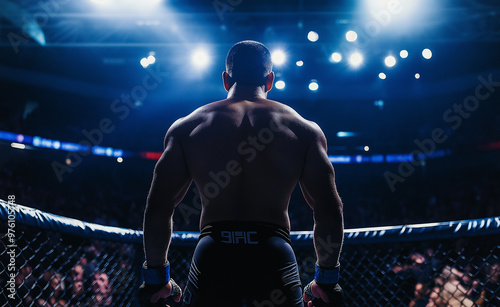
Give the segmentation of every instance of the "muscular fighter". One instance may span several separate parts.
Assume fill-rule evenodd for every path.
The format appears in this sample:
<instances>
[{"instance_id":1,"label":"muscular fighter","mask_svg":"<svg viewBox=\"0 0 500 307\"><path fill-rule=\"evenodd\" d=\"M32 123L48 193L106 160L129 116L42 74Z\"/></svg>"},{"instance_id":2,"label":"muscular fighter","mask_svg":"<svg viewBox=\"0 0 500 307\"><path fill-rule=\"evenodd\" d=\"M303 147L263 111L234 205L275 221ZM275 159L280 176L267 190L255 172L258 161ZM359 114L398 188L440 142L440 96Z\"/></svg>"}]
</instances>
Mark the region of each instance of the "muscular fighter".
<instances>
[{"instance_id":1,"label":"muscular fighter","mask_svg":"<svg viewBox=\"0 0 500 307\"><path fill-rule=\"evenodd\" d=\"M202 208L200 222L200 238L194 253L186 287L182 296L183 306L219 307L224 306L303 306L305 300L307 306L343 306L343 292L338 284L340 267L339 260L343 239L343 209L334 180L334 170L327 156L326 138L318 125L303 118L291 108L278 102L267 99L267 93L273 87L274 77L270 52L263 44L253 41L243 41L234 45L227 54L223 83L228 94L226 99L202 106L189 115L176 121L167 131L164 141L164 152L156 164L144 216L144 245L146 261L143 268L144 283L140 290L141 301L154 303L172 295L177 302L182 299L177 285L170 279L167 255L172 232L172 214L194 180L202 198ZM314 221L314 244L317 257L315 278L302 293L296 260L289 239L290 222L288 212L290 195L298 182L306 201L313 211Z\"/></svg>"}]
</instances>

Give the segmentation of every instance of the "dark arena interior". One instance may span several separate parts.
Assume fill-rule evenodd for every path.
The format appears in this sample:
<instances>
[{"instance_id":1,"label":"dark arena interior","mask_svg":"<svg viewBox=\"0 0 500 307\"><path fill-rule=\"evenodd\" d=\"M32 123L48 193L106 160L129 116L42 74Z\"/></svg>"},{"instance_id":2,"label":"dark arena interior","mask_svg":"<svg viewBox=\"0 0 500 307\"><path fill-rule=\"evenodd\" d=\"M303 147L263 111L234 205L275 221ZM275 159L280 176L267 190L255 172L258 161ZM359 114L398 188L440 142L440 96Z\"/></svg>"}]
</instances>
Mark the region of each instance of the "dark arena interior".
<instances>
[{"instance_id":1,"label":"dark arena interior","mask_svg":"<svg viewBox=\"0 0 500 307\"><path fill-rule=\"evenodd\" d=\"M271 50L275 83L267 98L284 103L321 127L328 141L328 156L335 170L335 181L344 206L345 237L339 283L345 291L346 306L500 306L500 2L493 0L361 0L357 1L295 0L139 0L0 0L0 164L1 234L0 255L0 306L138 306L137 291L141 281L143 215L155 165L162 152L165 133L174 121L205 104L226 98L221 76L227 51L240 40L260 41ZM183 289L197 237L202 206L200 194L193 183L173 215L174 234L169 252L173 277ZM293 245L303 287L314 278L313 214L297 185L291 196L289 210ZM278 301L270 300L230 306L279 306ZM255 152L268 140L256 139ZM215 174L216 189L225 189Z\"/></svg>"}]
</instances>

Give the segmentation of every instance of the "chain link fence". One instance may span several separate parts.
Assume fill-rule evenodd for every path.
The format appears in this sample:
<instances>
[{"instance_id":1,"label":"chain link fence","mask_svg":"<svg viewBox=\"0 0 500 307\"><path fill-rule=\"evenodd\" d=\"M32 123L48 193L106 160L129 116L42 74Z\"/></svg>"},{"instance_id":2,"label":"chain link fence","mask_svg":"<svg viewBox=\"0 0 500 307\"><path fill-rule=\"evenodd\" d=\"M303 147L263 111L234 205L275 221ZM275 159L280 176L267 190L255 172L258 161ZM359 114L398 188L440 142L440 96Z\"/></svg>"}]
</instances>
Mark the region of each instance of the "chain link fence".
<instances>
[{"instance_id":1,"label":"chain link fence","mask_svg":"<svg viewBox=\"0 0 500 307\"><path fill-rule=\"evenodd\" d=\"M423 225L397 226L347 230L342 259L341 284L345 290L347 306L500 306L500 217L486 219ZM7 202L0 201L1 232L0 255L1 306L137 306L136 290L140 282L140 267L143 261L141 232L97 225L59 217L17 205L14 211ZM184 288L197 237L197 233L179 232L174 234L169 257L171 262L173 278ZM303 285L313 279L315 262L311 232L292 232L292 238Z\"/></svg>"}]
</instances>

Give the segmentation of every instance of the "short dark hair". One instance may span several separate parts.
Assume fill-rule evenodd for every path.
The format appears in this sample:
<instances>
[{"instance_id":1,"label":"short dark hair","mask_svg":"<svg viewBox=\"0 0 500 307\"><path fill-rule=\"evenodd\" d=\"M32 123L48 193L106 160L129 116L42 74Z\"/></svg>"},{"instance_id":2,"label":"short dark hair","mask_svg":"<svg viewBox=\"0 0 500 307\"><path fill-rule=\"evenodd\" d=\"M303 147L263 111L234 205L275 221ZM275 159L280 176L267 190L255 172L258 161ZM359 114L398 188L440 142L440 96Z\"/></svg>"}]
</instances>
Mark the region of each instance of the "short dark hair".
<instances>
[{"instance_id":1,"label":"short dark hair","mask_svg":"<svg viewBox=\"0 0 500 307\"><path fill-rule=\"evenodd\" d=\"M272 72L272 65L271 54L266 46L259 42L250 40L247 40L236 43L229 51L226 58L226 71L232 79L234 81L242 84L255 85L260 85L265 84L266 80L265 78Z\"/></svg>"}]
</instances>

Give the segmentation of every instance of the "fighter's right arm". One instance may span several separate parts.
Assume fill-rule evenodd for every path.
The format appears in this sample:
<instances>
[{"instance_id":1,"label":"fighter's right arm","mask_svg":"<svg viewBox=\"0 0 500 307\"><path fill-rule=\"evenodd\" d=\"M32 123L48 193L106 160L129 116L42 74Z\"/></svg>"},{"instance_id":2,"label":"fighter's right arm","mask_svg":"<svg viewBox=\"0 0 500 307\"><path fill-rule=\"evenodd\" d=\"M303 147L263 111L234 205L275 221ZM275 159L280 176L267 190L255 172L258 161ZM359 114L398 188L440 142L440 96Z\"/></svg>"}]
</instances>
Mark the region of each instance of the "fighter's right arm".
<instances>
[{"instance_id":1,"label":"fighter's right arm","mask_svg":"<svg viewBox=\"0 0 500 307\"><path fill-rule=\"evenodd\" d=\"M326 139L323 133L319 127L315 124L314 129L314 137L307 150L304 167L300 179L300 186L306 201L313 210L314 224L313 235L318 264L320 268L331 269L339 266L339 259L344 237L343 218L343 205L336 189L334 171L333 167L328 158Z\"/></svg>"},{"instance_id":2,"label":"fighter's right arm","mask_svg":"<svg viewBox=\"0 0 500 307\"><path fill-rule=\"evenodd\" d=\"M328 158L326 139L320 128L314 124L313 129L314 134L306 153L305 162L300 179L300 185L306 201L313 210L314 224L313 239L317 257L314 280L304 287L304 299L308 307L331 306L339 307L345 305L343 291L338 283L340 268L339 260L343 242L343 206L335 185L334 169Z\"/></svg>"}]
</instances>

